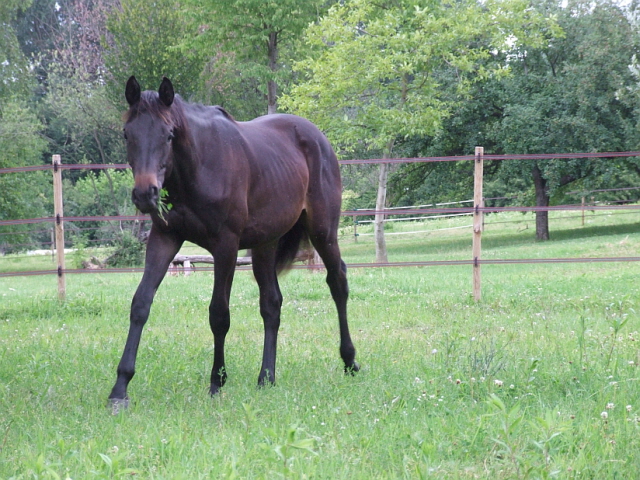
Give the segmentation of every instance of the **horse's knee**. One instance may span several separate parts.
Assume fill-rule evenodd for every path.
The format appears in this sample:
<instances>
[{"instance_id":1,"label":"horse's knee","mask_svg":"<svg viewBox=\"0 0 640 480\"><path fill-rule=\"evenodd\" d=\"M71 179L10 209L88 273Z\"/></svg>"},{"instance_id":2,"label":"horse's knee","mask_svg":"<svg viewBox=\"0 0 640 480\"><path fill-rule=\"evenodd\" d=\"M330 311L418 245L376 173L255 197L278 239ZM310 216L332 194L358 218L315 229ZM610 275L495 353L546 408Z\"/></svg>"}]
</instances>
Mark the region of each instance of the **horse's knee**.
<instances>
[{"instance_id":1,"label":"horse's knee","mask_svg":"<svg viewBox=\"0 0 640 480\"><path fill-rule=\"evenodd\" d=\"M214 335L226 335L230 327L230 319L229 308L224 306L216 305L212 303L209 309L209 321L211 330Z\"/></svg>"},{"instance_id":2,"label":"horse's knee","mask_svg":"<svg viewBox=\"0 0 640 480\"><path fill-rule=\"evenodd\" d=\"M262 295L260 301L260 312L265 323L277 327L279 326L281 308L283 300L282 294L278 291L274 291L270 293Z\"/></svg>"},{"instance_id":3,"label":"horse's knee","mask_svg":"<svg viewBox=\"0 0 640 480\"><path fill-rule=\"evenodd\" d=\"M147 300L137 295L133 299L131 304L130 313L130 323L140 326L144 326L148 318L150 310L151 304L151 300Z\"/></svg>"}]
</instances>

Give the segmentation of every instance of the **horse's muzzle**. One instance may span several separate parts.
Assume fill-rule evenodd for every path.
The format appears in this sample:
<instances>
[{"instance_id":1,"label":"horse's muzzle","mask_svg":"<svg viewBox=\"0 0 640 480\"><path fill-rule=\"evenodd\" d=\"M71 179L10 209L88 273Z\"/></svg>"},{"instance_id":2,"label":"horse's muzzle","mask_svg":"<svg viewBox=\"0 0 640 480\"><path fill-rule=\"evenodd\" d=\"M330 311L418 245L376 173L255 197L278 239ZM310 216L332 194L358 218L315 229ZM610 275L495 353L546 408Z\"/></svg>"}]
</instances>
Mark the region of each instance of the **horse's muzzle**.
<instances>
[{"instance_id":1,"label":"horse's muzzle","mask_svg":"<svg viewBox=\"0 0 640 480\"><path fill-rule=\"evenodd\" d=\"M132 191L132 201L137 208L143 213L150 213L153 211L157 210L159 195L158 187L154 185L151 185L146 189L135 187Z\"/></svg>"}]
</instances>

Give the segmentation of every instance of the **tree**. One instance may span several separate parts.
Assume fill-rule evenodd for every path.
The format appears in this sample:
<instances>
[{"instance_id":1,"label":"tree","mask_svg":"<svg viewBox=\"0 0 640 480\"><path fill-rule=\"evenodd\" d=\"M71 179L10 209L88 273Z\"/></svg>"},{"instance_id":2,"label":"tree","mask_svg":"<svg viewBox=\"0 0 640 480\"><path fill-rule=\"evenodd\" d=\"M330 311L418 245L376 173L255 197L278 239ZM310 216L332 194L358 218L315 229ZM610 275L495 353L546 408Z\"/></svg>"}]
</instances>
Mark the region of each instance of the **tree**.
<instances>
[{"instance_id":1,"label":"tree","mask_svg":"<svg viewBox=\"0 0 640 480\"><path fill-rule=\"evenodd\" d=\"M169 77L177 90L186 98L197 93L200 87L200 77L205 61L209 54L203 50L202 54L193 50L182 51L176 47L191 33L181 2L174 0L159 0L152 2L141 0L118 0L107 17L107 26L109 33L107 37L106 65L113 79L114 96L121 102L126 81L133 74L149 89L156 88L163 76Z\"/></svg>"},{"instance_id":2,"label":"tree","mask_svg":"<svg viewBox=\"0 0 640 480\"><path fill-rule=\"evenodd\" d=\"M359 144L372 151L381 151L384 158L391 158L397 142L413 136L434 135L452 109L466 93L473 80L499 73L500 69L489 70L482 64L493 49L504 49L506 41L539 43L543 40L542 27L554 27L521 1L429 3L407 0L372 3L365 0L354 0L333 7L322 21L307 30L307 39L317 50L315 57L297 63L296 68L307 75L307 80L295 87L285 101L288 108L315 121L343 152ZM378 214L375 221L376 261L387 262L382 214ZM388 164L380 164L376 210L381 211L385 207L388 172ZM441 78L452 78L457 100L438 84Z\"/></svg>"},{"instance_id":3,"label":"tree","mask_svg":"<svg viewBox=\"0 0 640 480\"><path fill-rule=\"evenodd\" d=\"M0 3L0 79L0 100L13 95L27 95L31 86L30 78L28 70L28 61L21 49L17 34L17 30L16 26L19 14L30 6L31 1L5 0Z\"/></svg>"},{"instance_id":4,"label":"tree","mask_svg":"<svg viewBox=\"0 0 640 480\"><path fill-rule=\"evenodd\" d=\"M5 98L0 105L0 168L10 168L40 164L42 153L45 149L46 143L41 133L43 125L23 100L12 98ZM11 173L0 176L0 220L11 220L25 218L36 218L45 216L48 201L41 192L50 190L50 179L41 172L31 172L29 173ZM26 241L26 235L19 232L28 230L22 226L2 227L4 235L0 238L0 244L14 244ZM7 246L2 246L3 251Z\"/></svg>"},{"instance_id":5,"label":"tree","mask_svg":"<svg viewBox=\"0 0 640 480\"><path fill-rule=\"evenodd\" d=\"M501 96L503 100L499 121L495 122L488 133L496 148L496 153L546 153L620 151L629 148L630 135L636 122L633 110L623 102L621 96L635 82L629 66L639 48L637 35L624 12L612 1L593 2L579 0L570 2L565 6L560 1L542 1L535 8L549 10L555 14L565 34L541 48L522 47L511 52L509 63L514 75L501 81ZM597 178L621 167L620 163L609 159L593 160L578 159L569 161L556 159L530 162L503 162L496 174L503 179L529 177L533 183L536 207L548 207L553 195L574 182ZM549 240L548 211L537 211L536 216L536 239Z\"/></svg>"},{"instance_id":6,"label":"tree","mask_svg":"<svg viewBox=\"0 0 640 480\"><path fill-rule=\"evenodd\" d=\"M271 114L277 111L278 86L291 74L289 68L283 66L282 50L291 47L309 23L316 20L324 3L320 0L286 0L275 2L265 2L261 0L208 0L204 2L189 0L188 3L194 24L200 34L193 39L188 40L183 44L188 48L195 48L199 51L220 52L233 56L233 60L239 64L238 75L246 82L252 83L258 81L267 99L267 113Z\"/></svg>"},{"instance_id":7,"label":"tree","mask_svg":"<svg viewBox=\"0 0 640 480\"><path fill-rule=\"evenodd\" d=\"M101 41L107 35L106 18L114 0L69 0L59 10L61 21L51 40L52 50L41 56L55 61L41 61L40 70L46 78L42 88L45 94L40 105L42 114L47 119L47 134L51 140L50 153L61 154L64 163L122 163L124 156L120 102L111 98L107 84L109 73L106 69ZM66 176L75 179L84 176L86 172L75 171Z\"/></svg>"}]
</instances>

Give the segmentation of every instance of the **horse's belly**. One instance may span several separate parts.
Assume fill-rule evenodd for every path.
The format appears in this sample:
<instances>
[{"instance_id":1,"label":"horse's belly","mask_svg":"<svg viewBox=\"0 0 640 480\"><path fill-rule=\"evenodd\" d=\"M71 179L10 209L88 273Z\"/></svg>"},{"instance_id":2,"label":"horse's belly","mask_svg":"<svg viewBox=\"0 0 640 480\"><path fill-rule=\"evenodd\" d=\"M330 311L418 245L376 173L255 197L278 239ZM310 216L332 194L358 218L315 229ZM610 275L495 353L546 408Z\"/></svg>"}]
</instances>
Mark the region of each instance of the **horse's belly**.
<instances>
[{"instance_id":1,"label":"horse's belly","mask_svg":"<svg viewBox=\"0 0 640 480\"><path fill-rule=\"evenodd\" d=\"M302 207L294 209L290 208L284 208L270 212L261 214L249 222L243 231L240 240L241 248L250 248L269 243L278 239L290 230L299 218L302 212Z\"/></svg>"}]
</instances>

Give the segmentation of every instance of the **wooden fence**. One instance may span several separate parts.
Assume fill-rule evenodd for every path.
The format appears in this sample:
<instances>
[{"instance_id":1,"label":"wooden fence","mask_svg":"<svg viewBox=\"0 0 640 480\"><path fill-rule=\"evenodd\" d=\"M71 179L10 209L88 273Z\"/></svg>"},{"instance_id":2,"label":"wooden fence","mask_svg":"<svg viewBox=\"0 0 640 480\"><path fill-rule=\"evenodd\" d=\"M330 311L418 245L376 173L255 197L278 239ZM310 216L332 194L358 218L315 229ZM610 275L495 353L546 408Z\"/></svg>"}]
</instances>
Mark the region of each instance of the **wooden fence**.
<instances>
[{"instance_id":1,"label":"wooden fence","mask_svg":"<svg viewBox=\"0 0 640 480\"><path fill-rule=\"evenodd\" d=\"M483 168L485 160L517 160L640 157L640 152L616 152L594 153L514 155L485 155L482 147L476 147L474 156L405 158L391 159L345 160L339 163L348 164L412 163L418 162L474 161L474 192L473 205L469 207L447 208L419 208L402 210L402 214L469 214L473 215L472 247L471 258L466 260L411 262L397 262L366 264L350 264L349 267L382 267L456 265L470 265L472 269L472 283L473 297L478 302L481 298L481 265L486 264L556 263L640 261L640 257L605 257L540 259L501 259L483 260L481 246L484 212L514 211L527 212L568 210L584 210L640 209L638 205L603 206L591 205L567 205L543 207L485 207L483 196ZM63 165L59 155L53 155L51 166L33 166L8 169L0 169L0 174L52 169L53 175L54 197L54 217L0 221L0 226L49 222L54 223L55 235L55 247L57 267L55 270L11 272L0 273L0 277L27 275L56 274L58 278L58 297L64 300L66 287L65 275L69 273L112 272L141 272L141 268L116 268L96 270L76 269L66 269L65 264L64 239L64 221L148 220L148 216L74 217L64 217L63 211L62 170L79 169L126 169L128 165L116 164ZM355 218L359 216L369 216L381 213L387 215L399 214L393 208L381 211L361 209L343 212L343 215ZM238 269L246 269L246 262L240 262Z\"/></svg>"}]
</instances>

